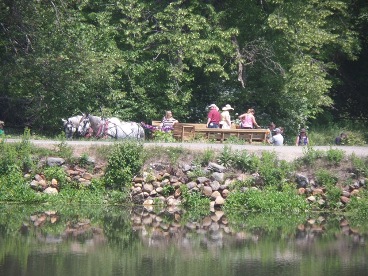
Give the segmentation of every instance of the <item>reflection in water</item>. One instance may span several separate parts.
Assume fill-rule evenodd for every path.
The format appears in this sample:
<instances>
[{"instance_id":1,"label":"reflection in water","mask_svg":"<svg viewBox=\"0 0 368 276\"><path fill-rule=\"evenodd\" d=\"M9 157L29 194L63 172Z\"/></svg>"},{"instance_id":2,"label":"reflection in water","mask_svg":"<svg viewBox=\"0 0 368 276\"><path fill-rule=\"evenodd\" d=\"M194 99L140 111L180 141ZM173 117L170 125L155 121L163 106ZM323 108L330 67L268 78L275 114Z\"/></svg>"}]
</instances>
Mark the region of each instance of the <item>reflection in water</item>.
<instances>
[{"instance_id":1,"label":"reflection in water","mask_svg":"<svg viewBox=\"0 0 368 276\"><path fill-rule=\"evenodd\" d=\"M223 211L215 211L206 216L202 216L180 209L171 209L155 210L142 207L131 208L121 207L73 206L49 209L42 206L3 205L0 209L0 275L169 275L295 275L355 275L368 270L367 259L368 255L365 226L351 228L349 220L340 216L319 214L315 216L259 213L234 213L226 215Z\"/></svg>"}]
</instances>

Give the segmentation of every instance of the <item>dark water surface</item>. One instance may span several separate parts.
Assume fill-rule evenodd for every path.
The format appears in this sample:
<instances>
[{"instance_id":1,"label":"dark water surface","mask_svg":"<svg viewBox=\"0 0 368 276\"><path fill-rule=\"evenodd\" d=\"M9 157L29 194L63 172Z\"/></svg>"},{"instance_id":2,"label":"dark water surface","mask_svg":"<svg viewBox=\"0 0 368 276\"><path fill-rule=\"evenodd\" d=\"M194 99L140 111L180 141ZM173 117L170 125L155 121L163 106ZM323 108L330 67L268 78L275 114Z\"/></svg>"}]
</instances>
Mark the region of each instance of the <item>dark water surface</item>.
<instances>
[{"instance_id":1,"label":"dark water surface","mask_svg":"<svg viewBox=\"0 0 368 276\"><path fill-rule=\"evenodd\" d=\"M10 205L2 204L0 208L0 276L27 275L31 276L54 275L185 275L321 275L365 275L368 271L368 246L367 242L368 224L353 218L330 214L291 214L247 213L241 212L229 214L218 211L202 215L178 209L155 210L143 207L133 208L122 206L67 206L59 207L43 205Z\"/></svg>"}]
</instances>

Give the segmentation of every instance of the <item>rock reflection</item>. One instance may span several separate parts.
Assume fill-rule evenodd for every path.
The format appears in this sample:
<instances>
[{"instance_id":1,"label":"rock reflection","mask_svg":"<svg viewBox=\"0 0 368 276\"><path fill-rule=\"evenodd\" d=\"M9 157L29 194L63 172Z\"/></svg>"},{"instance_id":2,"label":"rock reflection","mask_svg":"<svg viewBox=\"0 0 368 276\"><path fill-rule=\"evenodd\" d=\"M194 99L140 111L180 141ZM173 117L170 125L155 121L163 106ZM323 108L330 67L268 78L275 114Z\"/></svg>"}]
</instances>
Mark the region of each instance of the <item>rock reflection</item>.
<instances>
[{"instance_id":1,"label":"rock reflection","mask_svg":"<svg viewBox=\"0 0 368 276\"><path fill-rule=\"evenodd\" d=\"M141 239L147 246L163 248L174 244L180 248L185 248L198 247L198 245L205 248L222 247L226 246L230 247L237 243L251 242L255 244L258 240L258 236L245 231L237 231L229 226L228 220L223 211L213 211L210 215L195 219L188 220L185 217L186 212L177 208L173 209L171 208L158 211L154 211L150 208L137 208L132 213L133 230L138 232Z\"/></svg>"}]
</instances>

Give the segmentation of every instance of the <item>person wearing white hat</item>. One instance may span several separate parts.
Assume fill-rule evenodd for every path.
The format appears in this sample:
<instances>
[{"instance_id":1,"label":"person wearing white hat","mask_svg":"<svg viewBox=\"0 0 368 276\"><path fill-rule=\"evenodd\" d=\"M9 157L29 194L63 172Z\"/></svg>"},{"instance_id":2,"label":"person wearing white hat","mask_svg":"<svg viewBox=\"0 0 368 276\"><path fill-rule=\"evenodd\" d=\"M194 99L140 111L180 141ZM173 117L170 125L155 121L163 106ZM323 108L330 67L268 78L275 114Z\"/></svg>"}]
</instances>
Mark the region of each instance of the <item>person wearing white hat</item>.
<instances>
[{"instance_id":1,"label":"person wearing white hat","mask_svg":"<svg viewBox=\"0 0 368 276\"><path fill-rule=\"evenodd\" d=\"M222 129L230 129L231 127L231 117L229 111L229 110L233 110L235 109L230 106L232 105L226 104L225 107L222 108L221 117L220 125Z\"/></svg>"}]
</instances>

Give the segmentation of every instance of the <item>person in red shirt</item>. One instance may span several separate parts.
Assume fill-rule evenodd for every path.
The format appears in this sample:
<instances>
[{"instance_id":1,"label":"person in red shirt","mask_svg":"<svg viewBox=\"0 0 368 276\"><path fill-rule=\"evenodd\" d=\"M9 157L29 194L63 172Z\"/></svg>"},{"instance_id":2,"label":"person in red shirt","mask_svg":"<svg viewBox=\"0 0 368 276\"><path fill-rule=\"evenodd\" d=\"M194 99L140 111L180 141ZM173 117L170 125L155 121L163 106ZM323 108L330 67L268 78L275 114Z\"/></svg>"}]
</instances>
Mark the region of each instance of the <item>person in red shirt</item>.
<instances>
[{"instance_id":1,"label":"person in red shirt","mask_svg":"<svg viewBox=\"0 0 368 276\"><path fill-rule=\"evenodd\" d=\"M207 127L208 128L219 128L219 123L221 120L221 115L219 111L219 108L214 104L212 104L209 106L210 110L208 114Z\"/></svg>"}]
</instances>

